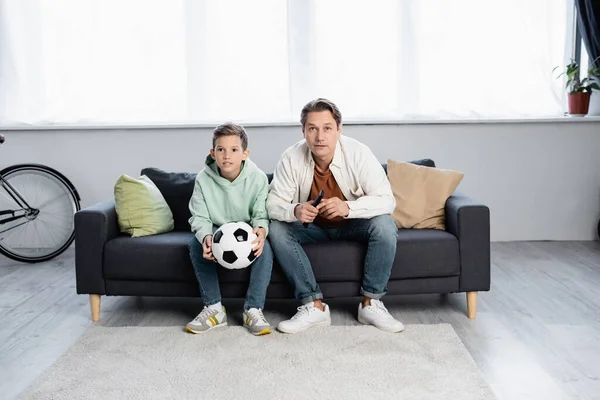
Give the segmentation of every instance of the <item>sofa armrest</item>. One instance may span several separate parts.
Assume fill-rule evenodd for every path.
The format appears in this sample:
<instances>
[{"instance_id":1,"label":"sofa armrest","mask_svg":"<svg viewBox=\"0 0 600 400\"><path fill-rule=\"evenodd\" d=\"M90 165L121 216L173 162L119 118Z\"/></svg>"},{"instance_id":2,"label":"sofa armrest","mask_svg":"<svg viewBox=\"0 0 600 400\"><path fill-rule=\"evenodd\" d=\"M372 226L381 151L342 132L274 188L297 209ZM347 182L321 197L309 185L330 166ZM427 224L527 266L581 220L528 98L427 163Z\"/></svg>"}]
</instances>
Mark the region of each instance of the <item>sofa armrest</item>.
<instances>
[{"instance_id":1,"label":"sofa armrest","mask_svg":"<svg viewBox=\"0 0 600 400\"><path fill-rule=\"evenodd\" d=\"M490 211L488 207L475 201L467 196L456 192L447 200L445 208L446 230L458 238L461 268L460 281L460 292L487 291L490 287L490 271L491 267L490 250Z\"/></svg>"},{"instance_id":2,"label":"sofa armrest","mask_svg":"<svg viewBox=\"0 0 600 400\"><path fill-rule=\"evenodd\" d=\"M103 276L103 254L105 242L120 235L114 201L110 200L93 205L77 212L74 217L75 229L75 251L77 294L105 294L105 284Z\"/></svg>"}]
</instances>

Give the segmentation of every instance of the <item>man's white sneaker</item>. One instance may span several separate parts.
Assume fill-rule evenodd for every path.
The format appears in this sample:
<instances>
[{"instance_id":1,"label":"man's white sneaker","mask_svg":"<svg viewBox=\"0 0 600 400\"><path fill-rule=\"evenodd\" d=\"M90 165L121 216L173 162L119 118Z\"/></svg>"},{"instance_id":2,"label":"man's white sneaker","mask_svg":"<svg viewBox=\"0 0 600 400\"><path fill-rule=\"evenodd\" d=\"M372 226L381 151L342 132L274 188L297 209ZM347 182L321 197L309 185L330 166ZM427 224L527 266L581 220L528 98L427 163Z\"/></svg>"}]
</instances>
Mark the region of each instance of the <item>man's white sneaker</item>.
<instances>
[{"instance_id":1,"label":"man's white sneaker","mask_svg":"<svg viewBox=\"0 0 600 400\"><path fill-rule=\"evenodd\" d=\"M315 326L329 326L331 323L330 311L327 304L323 303L324 311L322 311L318 308L314 307L314 303L310 302L297 308L297 312L291 319L280 322L277 327L278 330L285 333L298 333Z\"/></svg>"},{"instance_id":2,"label":"man's white sneaker","mask_svg":"<svg viewBox=\"0 0 600 400\"><path fill-rule=\"evenodd\" d=\"M362 301L359 305L358 312L358 319L362 324L369 325L373 325L382 330L393 333L404 331L404 325L392 316L380 300L370 299L370 306L363 307Z\"/></svg>"}]
</instances>

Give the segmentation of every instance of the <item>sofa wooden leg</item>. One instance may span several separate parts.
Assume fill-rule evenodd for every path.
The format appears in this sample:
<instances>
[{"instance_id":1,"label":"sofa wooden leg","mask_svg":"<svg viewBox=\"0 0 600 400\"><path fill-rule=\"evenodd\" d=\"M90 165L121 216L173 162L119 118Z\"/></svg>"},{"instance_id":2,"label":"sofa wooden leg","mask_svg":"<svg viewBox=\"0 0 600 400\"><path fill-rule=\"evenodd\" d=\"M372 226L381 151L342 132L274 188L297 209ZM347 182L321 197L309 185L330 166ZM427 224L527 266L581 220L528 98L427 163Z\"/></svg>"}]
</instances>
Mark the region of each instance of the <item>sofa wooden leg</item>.
<instances>
[{"instance_id":1,"label":"sofa wooden leg","mask_svg":"<svg viewBox=\"0 0 600 400\"><path fill-rule=\"evenodd\" d=\"M90 300L90 304L92 317L92 321L96 322L99 321L100 317L100 310L101 296L98 294L93 294L89 295Z\"/></svg>"},{"instance_id":2,"label":"sofa wooden leg","mask_svg":"<svg viewBox=\"0 0 600 400\"><path fill-rule=\"evenodd\" d=\"M474 291L475 292L468 292L466 293L467 299L467 306L468 318L471 319L476 319L477 299L478 292Z\"/></svg>"}]
</instances>

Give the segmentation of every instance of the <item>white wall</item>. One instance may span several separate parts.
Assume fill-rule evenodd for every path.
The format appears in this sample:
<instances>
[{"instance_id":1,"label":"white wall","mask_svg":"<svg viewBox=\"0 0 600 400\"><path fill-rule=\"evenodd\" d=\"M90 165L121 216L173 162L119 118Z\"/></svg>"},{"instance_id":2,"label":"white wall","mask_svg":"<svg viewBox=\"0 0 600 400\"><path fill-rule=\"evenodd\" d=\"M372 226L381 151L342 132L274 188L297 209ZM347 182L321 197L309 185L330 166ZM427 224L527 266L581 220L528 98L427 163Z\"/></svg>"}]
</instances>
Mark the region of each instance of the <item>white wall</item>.
<instances>
[{"instance_id":1,"label":"white wall","mask_svg":"<svg viewBox=\"0 0 600 400\"><path fill-rule=\"evenodd\" d=\"M561 122L496 123L486 124L348 125L343 132L368 144L382 162L390 158L401 160L432 158L440 168L460 170L466 174L458 189L491 207L492 241L527 240L593 240L600 213L600 122L582 121ZM26 162L35 162L49 165L64 173L78 188L84 207L112 196L113 184L122 172L136 177L143 167L153 166L172 171L199 171L210 146L211 129L180 128L174 129L4 131L7 141L0 149L0 166ZM266 172L272 172L282 151L302 137L298 126L248 128L252 159Z\"/></svg>"}]
</instances>

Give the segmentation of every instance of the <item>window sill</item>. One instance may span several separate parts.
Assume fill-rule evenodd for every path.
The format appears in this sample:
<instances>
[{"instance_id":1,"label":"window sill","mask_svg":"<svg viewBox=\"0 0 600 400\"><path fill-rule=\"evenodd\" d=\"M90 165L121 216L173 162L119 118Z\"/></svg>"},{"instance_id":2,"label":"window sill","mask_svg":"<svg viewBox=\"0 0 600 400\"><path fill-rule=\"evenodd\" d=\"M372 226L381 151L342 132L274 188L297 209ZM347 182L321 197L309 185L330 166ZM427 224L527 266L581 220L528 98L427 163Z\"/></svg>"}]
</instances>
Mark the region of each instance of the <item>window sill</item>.
<instances>
[{"instance_id":1,"label":"window sill","mask_svg":"<svg viewBox=\"0 0 600 400\"><path fill-rule=\"evenodd\" d=\"M344 125L349 126L394 125L441 125L464 124L504 124L537 123L551 123L600 122L600 116L594 116L576 117L564 116L562 117L514 118L448 119L411 119L395 120L391 119L373 120L352 120L344 121ZM214 124L204 123L167 123L145 124L81 124L33 125L0 125L0 131L31 131L54 130L127 130L150 129L212 129L220 123L216 122ZM300 126L300 122L240 122L245 127L275 127Z\"/></svg>"}]
</instances>

